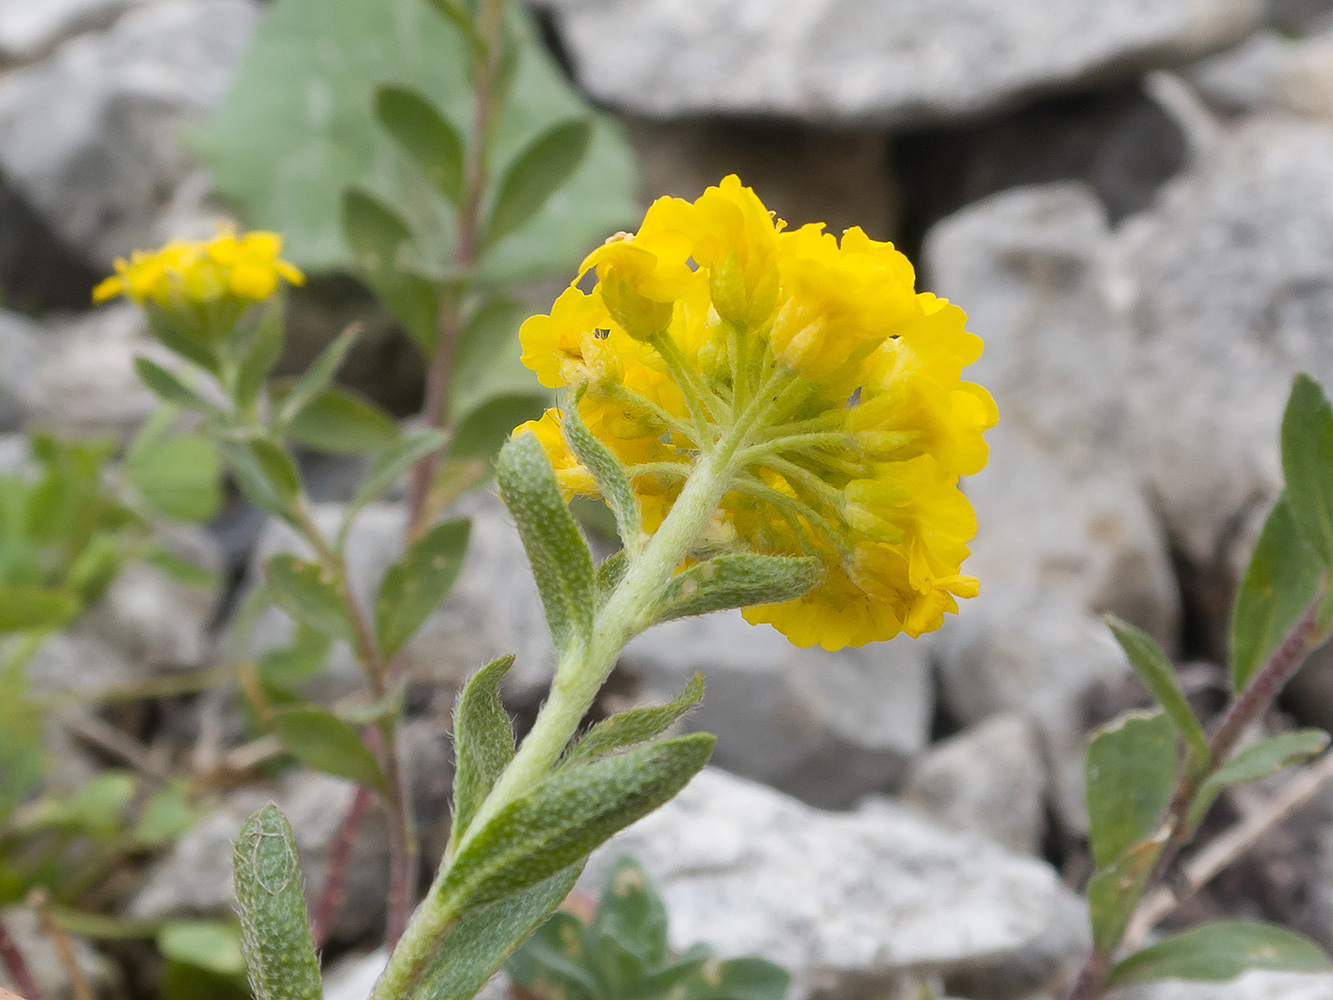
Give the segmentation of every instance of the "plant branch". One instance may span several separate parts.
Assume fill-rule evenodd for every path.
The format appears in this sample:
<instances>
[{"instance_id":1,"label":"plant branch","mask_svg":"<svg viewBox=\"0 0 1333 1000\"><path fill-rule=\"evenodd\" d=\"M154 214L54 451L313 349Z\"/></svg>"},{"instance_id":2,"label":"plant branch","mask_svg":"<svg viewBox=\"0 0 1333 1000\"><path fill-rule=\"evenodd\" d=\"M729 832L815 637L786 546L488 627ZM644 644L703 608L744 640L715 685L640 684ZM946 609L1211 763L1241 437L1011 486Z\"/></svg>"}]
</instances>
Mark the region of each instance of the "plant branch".
<instances>
[{"instance_id":1,"label":"plant branch","mask_svg":"<svg viewBox=\"0 0 1333 1000\"><path fill-rule=\"evenodd\" d=\"M311 931L316 949L322 948L337 919L345 900L347 879L354 847L368 813L373 793L368 786L360 785L356 789L353 799L339 826L331 845L323 884L311 918Z\"/></svg>"},{"instance_id":2,"label":"plant branch","mask_svg":"<svg viewBox=\"0 0 1333 1000\"><path fill-rule=\"evenodd\" d=\"M17 943L3 921L0 919L0 962L15 987L29 1000L42 1000L41 992Z\"/></svg>"},{"instance_id":3,"label":"plant branch","mask_svg":"<svg viewBox=\"0 0 1333 1000\"><path fill-rule=\"evenodd\" d=\"M51 939L75 1000L96 1000L94 991L78 962L71 939L55 919L51 910L49 897L45 889L34 889L28 896L27 902L34 910L43 933Z\"/></svg>"},{"instance_id":4,"label":"plant branch","mask_svg":"<svg viewBox=\"0 0 1333 1000\"><path fill-rule=\"evenodd\" d=\"M506 0L484 0L478 19L478 32L484 44L484 54L474 62L474 115L465 153L463 186L458 211L453 266L454 272L466 282L474 272L480 255L482 205L489 180L489 149L496 108L496 84L502 53L500 35L506 13ZM429 363L423 416L428 427L442 428L448 424L453 363L464 325L462 289L442 288L436 342ZM416 539L425 529L431 516L430 492L440 464L439 452L433 452L419 460L413 468L409 497L408 540Z\"/></svg>"}]
</instances>

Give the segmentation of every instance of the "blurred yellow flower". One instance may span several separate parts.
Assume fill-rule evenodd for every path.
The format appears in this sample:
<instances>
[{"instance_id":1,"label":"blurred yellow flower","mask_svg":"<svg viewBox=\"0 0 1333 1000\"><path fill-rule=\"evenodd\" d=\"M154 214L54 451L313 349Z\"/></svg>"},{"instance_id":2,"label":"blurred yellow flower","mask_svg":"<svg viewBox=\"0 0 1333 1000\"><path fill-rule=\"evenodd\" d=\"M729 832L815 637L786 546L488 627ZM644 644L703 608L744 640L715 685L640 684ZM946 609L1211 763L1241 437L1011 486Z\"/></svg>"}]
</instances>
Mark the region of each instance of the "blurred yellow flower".
<instances>
[{"instance_id":1,"label":"blurred yellow flower","mask_svg":"<svg viewBox=\"0 0 1333 1000\"><path fill-rule=\"evenodd\" d=\"M650 532L670 513L687 473L705 456L727 456L717 507L700 543L711 552L735 549L774 555L816 556L825 568L820 582L801 599L746 609L747 621L771 623L797 644L838 648L933 630L979 585L960 571L977 522L958 480L983 468L988 453L982 433L996 422L996 408L987 390L960 377L983 349L958 306L914 289L914 268L895 247L851 228L839 240L815 224L790 231L733 175L692 203L665 197L652 205L638 234L616 236L584 261L579 278L595 268L598 281L588 293L571 286L547 315L530 318L522 327L523 359L547 387L585 387L578 407L587 427L626 465ZM516 430L538 435L566 495L599 495L596 481L575 459L561 434L558 410Z\"/></svg>"},{"instance_id":2,"label":"blurred yellow flower","mask_svg":"<svg viewBox=\"0 0 1333 1000\"><path fill-rule=\"evenodd\" d=\"M303 273L281 257L282 237L276 233L258 231L237 235L233 229L223 226L214 238L204 241L171 241L156 252L135 251L129 260L117 259L114 263L116 274L104 280L93 291L93 301L99 303L120 296L128 297L142 304L150 302L162 307L178 304L206 304L228 298L249 302L263 301L271 296L282 281L298 286L304 282Z\"/></svg>"}]
</instances>

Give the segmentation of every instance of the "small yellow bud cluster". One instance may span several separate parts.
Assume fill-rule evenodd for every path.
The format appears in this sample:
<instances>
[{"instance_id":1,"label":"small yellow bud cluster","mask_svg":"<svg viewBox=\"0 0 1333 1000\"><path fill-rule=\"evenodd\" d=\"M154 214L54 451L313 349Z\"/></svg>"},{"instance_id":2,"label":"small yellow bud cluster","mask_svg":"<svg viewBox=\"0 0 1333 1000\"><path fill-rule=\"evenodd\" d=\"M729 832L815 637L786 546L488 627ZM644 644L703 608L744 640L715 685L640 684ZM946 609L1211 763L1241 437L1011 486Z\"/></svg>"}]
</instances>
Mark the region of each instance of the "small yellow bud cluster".
<instances>
[{"instance_id":1,"label":"small yellow bud cluster","mask_svg":"<svg viewBox=\"0 0 1333 1000\"><path fill-rule=\"evenodd\" d=\"M281 258L282 237L274 232L254 231L240 235L224 225L213 239L204 241L173 241L154 252L135 251L129 260L119 259L114 262L116 274L104 280L94 289L93 300L100 303L122 295L142 304L151 303L159 307L202 306L226 300L237 302L259 302L271 297L282 281L299 286L305 278L297 268Z\"/></svg>"},{"instance_id":2,"label":"small yellow bud cluster","mask_svg":"<svg viewBox=\"0 0 1333 1000\"><path fill-rule=\"evenodd\" d=\"M789 232L734 175L693 202L664 197L651 206L638 233L614 237L585 260L579 278L595 269L597 282L589 293L572 284L547 315L534 316L522 326L523 360L547 387L583 387L578 410L588 428L627 466L650 532L661 523L697 458L723 440L736 442L731 479L705 543L769 554L818 556L826 567L820 583L802 599L746 609L747 620L771 623L797 644L835 648L937 629L960 597L974 596L978 581L959 571L976 528L974 514L957 482L984 467L987 452L982 433L996 422L995 404L984 388L961 380L962 369L981 355L981 339L965 331L962 310L915 287L913 266L893 247L852 228L839 240L815 224ZM567 448L555 409L517 430L537 434L566 493L597 496L597 484Z\"/></svg>"}]
</instances>

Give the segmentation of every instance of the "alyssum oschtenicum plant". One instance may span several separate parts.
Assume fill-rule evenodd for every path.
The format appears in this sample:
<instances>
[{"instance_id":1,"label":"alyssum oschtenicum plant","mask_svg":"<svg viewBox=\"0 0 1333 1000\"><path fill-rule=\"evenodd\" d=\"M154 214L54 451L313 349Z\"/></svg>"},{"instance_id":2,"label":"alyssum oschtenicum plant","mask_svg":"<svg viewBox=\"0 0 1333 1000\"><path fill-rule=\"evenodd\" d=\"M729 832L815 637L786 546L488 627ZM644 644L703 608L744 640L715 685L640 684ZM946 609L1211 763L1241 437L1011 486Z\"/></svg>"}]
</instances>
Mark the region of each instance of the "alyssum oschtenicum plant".
<instances>
[{"instance_id":1,"label":"alyssum oschtenicum plant","mask_svg":"<svg viewBox=\"0 0 1333 1000\"><path fill-rule=\"evenodd\" d=\"M1329 744L1328 734L1318 730L1295 730L1245 745L1246 731L1263 716L1309 652L1326 641L1333 628L1333 408L1321 387L1306 375L1297 376L1282 421L1281 450L1285 488L1267 518L1235 598L1230 633L1231 701L1215 727L1206 733L1181 690L1166 654L1148 635L1113 618L1110 627L1158 705L1157 711L1128 713L1096 733L1087 750L1086 774L1091 846L1095 870L1087 888L1094 947L1069 996L1070 1000L1095 1000L1120 987L1155 979L1227 980L1251 968L1314 972L1328 968L1329 960L1318 945L1284 928L1246 921L1221 921L1171 935L1135 951L1127 930L1136 923L1140 934L1159 918L1144 901L1169 879L1172 863L1193 838L1209 809L1227 787L1261 779L1317 755Z\"/></svg>"},{"instance_id":2,"label":"alyssum oschtenicum plant","mask_svg":"<svg viewBox=\"0 0 1333 1000\"><path fill-rule=\"evenodd\" d=\"M561 408L517 429L497 458L497 480L528 554L557 652L556 677L534 727L518 748L497 694L509 657L485 666L462 691L455 714L456 767L451 837L434 883L392 951L375 999L470 997L567 894L592 848L675 794L707 761L714 741L708 734L658 738L703 692L698 678L670 705L621 712L579 737L579 726L627 640L659 621L741 607L754 622L772 622L798 643L832 649L936 628L978 584L959 570L976 523L957 479L985 464L983 432L996 418L990 395L960 377L982 348L956 306L914 290L913 268L899 252L853 228L839 240L815 225L788 232L734 176L693 203L663 198L650 209L638 234L617 236L588 257L580 275L597 272L591 292L572 288L522 330L525 360L547 384L565 390ZM327 385L342 348L337 345L282 396L260 392L272 351L271 307L245 308L262 286L241 260L275 281L286 276L272 235L223 236L195 246L182 263L162 254L127 263L109 291L126 291L145 303L160 338L205 371L230 402L221 407L177 375L144 361L140 371L160 393L197 410L251 500L299 529L318 556L313 564L285 556L269 565L269 588L298 621L356 644L379 701L392 696L383 681L398 644L420 624L456 570L453 544L430 547L451 522L429 528L384 578L372 627L347 588L337 539L325 539L310 517L284 436ZM237 887L253 986L259 998L319 996L319 977L288 825L271 806L249 819L237 841ZM401 797L401 779L352 726L324 709L275 708L273 724L299 755ZM602 497L615 516L624 547L598 566L566 505L573 494ZM384 446L352 511L406 470L419 448L413 437ZM383 745L392 745L395 714L369 714Z\"/></svg>"},{"instance_id":3,"label":"alyssum oschtenicum plant","mask_svg":"<svg viewBox=\"0 0 1333 1000\"><path fill-rule=\"evenodd\" d=\"M955 595L976 587L958 571L974 523L956 477L984 462L983 432L995 416L988 396L958 378L981 344L962 330L962 312L912 289L912 268L898 252L853 230L840 243L814 226L788 234L734 177L692 203L666 198L651 208L638 235L616 237L586 260L599 279L591 292L566 291L549 317L531 319L522 332L526 359L545 381L567 387L562 409L519 429L499 455L497 481L529 554L559 658L550 696L518 752L494 691L506 662L489 665L464 689L456 715L457 768L453 833L442 866L376 987L375 997L469 996L570 888L588 852L616 830L668 799L707 761L713 738L701 734L655 741L655 737L702 693L696 683L671 705L614 716L577 741L577 729L627 640L657 621L742 606L759 620L773 619L805 642L837 646L937 627ZM567 494L601 495L616 516L623 549L596 566L566 506Z\"/></svg>"}]
</instances>

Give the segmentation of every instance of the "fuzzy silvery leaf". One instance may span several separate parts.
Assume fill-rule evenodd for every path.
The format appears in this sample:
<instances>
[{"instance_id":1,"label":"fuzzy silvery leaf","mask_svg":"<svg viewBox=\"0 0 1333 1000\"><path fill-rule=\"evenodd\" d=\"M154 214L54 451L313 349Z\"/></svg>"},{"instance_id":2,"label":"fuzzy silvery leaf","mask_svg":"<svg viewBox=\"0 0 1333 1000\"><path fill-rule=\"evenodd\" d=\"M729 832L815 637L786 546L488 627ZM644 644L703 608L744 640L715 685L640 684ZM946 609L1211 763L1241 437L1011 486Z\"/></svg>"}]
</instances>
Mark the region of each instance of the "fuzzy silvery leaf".
<instances>
[{"instance_id":1,"label":"fuzzy silvery leaf","mask_svg":"<svg viewBox=\"0 0 1333 1000\"><path fill-rule=\"evenodd\" d=\"M500 452L496 471L501 497L514 519L531 566L557 652L563 654L586 642L590 634L595 604L594 569L590 550L560 493L552 466L535 434L523 433L507 442Z\"/></svg>"},{"instance_id":2,"label":"fuzzy silvery leaf","mask_svg":"<svg viewBox=\"0 0 1333 1000\"><path fill-rule=\"evenodd\" d=\"M561 763L561 767L576 766L628 747L642 743L659 736L701 700L704 693L704 681L702 673L696 673L679 697L663 705L630 709L615 714L600 722L571 748Z\"/></svg>"},{"instance_id":3,"label":"fuzzy silvery leaf","mask_svg":"<svg viewBox=\"0 0 1333 1000\"><path fill-rule=\"evenodd\" d=\"M582 766L557 770L525 795L501 809L480 829L472 832L436 891L445 907L456 912L493 902L541 881L585 857L611 835L669 800L707 763L716 740L712 735L699 733L648 744Z\"/></svg>"},{"instance_id":4,"label":"fuzzy silvery leaf","mask_svg":"<svg viewBox=\"0 0 1333 1000\"><path fill-rule=\"evenodd\" d=\"M1099 869L1112 865L1131 849L1145 840L1159 827L1172 797L1177 777L1178 756L1176 730L1164 712L1128 713L1099 730L1088 745L1085 765L1086 789L1090 828L1089 835L1095 863Z\"/></svg>"},{"instance_id":5,"label":"fuzzy silvery leaf","mask_svg":"<svg viewBox=\"0 0 1333 1000\"><path fill-rule=\"evenodd\" d=\"M552 913L573 888L584 865L579 861L539 882L489 905L470 908L453 924L445 937L438 943L434 958L412 994L412 1000L470 1000L539 924Z\"/></svg>"},{"instance_id":6,"label":"fuzzy silvery leaf","mask_svg":"<svg viewBox=\"0 0 1333 1000\"><path fill-rule=\"evenodd\" d=\"M377 596L375 610L377 639L385 659L390 658L411 639L448 593L458 576L467 548L471 523L465 519L455 519L435 525L414 541L400 559L391 566L385 575Z\"/></svg>"},{"instance_id":7,"label":"fuzzy silvery leaf","mask_svg":"<svg viewBox=\"0 0 1333 1000\"><path fill-rule=\"evenodd\" d=\"M1325 573L1318 557L1303 537L1294 518L1285 492L1275 504L1265 523L1237 592L1232 614L1230 644L1232 689L1239 692L1274 651L1317 596Z\"/></svg>"},{"instance_id":8,"label":"fuzzy silvery leaf","mask_svg":"<svg viewBox=\"0 0 1333 1000\"><path fill-rule=\"evenodd\" d=\"M803 596L818 582L821 570L818 559L806 557L770 556L747 553L735 553L716 557L676 573L669 582L661 602L657 621L666 621L723 610L791 600Z\"/></svg>"},{"instance_id":9,"label":"fuzzy silvery leaf","mask_svg":"<svg viewBox=\"0 0 1333 1000\"><path fill-rule=\"evenodd\" d=\"M1281 927L1248 921L1225 921L1205 925L1168 937L1125 958L1111 972L1109 983L1113 988L1165 979L1219 982L1233 979L1248 971L1321 972L1329 968L1329 959L1321 947L1306 937Z\"/></svg>"},{"instance_id":10,"label":"fuzzy silvery leaf","mask_svg":"<svg viewBox=\"0 0 1333 1000\"><path fill-rule=\"evenodd\" d=\"M1221 792L1228 787L1260 780L1284 769L1301 763L1320 753L1328 746L1329 736L1325 731L1314 729L1303 729L1271 737L1245 748L1208 776L1201 786L1189 808L1187 824L1190 828L1196 827Z\"/></svg>"},{"instance_id":11,"label":"fuzzy silvery leaf","mask_svg":"<svg viewBox=\"0 0 1333 1000\"><path fill-rule=\"evenodd\" d=\"M632 554L641 548L641 509L624 467L608 447L591 434L584 423L578 408L582 393L581 389L574 392L562 410L562 432L573 454L594 479L607 505L615 516L618 533L626 550Z\"/></svg>"},{"instance_id":12,"label":"fuzzy silvery leaf","mask_svg":"<svg viewBox=\"0 0 1333 1000\"><path fill-rule=\"evenodd\" d=\"M301 877L294 839L289 823L271 803L251 815L242 826L236 841L233 857L234 884L240 912L243 948L252 991L257 1000L321 1000L322 990L320 971L306 913Z\"/></svg>"},{"instance_id":13,"label":"fuzzy silvery leaf","mask_svg":"<svg viewBox=\"0 0 1333 1000\"><path fill-rule=\"evenodd\" d=\"M515 747L511 723L499 699L499 685L514 661L513 655L494 660L471 677L460 694L454 715L455 769L450 843L456 845L500 774L514 757Z\"/></svg>"}]
</instances>

